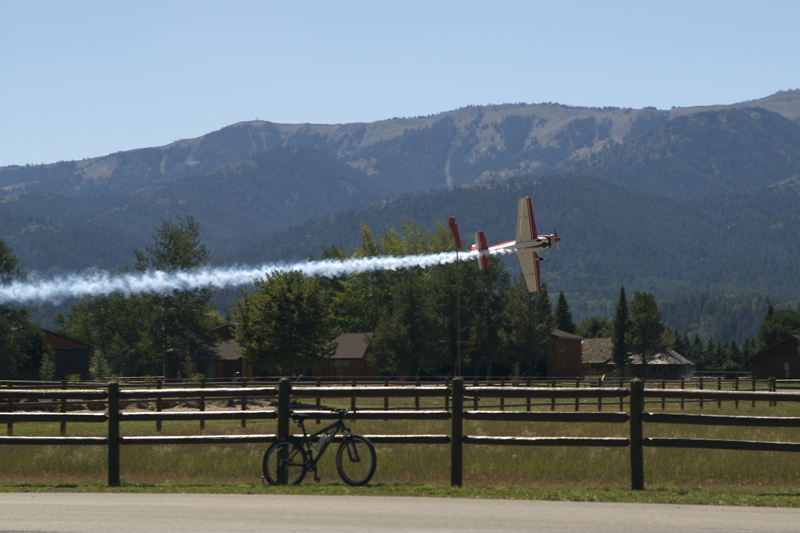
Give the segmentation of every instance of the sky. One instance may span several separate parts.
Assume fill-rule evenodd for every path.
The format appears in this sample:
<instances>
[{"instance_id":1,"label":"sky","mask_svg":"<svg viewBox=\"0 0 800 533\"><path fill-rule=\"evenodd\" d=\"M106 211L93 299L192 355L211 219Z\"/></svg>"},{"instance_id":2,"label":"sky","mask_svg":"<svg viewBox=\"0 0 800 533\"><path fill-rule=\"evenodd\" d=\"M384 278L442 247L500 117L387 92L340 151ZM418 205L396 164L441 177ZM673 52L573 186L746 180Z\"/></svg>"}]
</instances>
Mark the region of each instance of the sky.
<instances>
[{"instance_id":1,"label":"sky","mask_svg":"<svg viewBox=\"0 0 800 533\"><path fill-rule=\"evenodd\" d=\"M350 123L429 115L471 105L556 102L574 106L656 107L660 109L741 102L800 87L800 2L793 0L509 1L485 0L324 1L80 0L0 0L0 166L48 163L89 158L201 136L238 122L258 119L281 123Z\"/></svg>"}]
</instances>

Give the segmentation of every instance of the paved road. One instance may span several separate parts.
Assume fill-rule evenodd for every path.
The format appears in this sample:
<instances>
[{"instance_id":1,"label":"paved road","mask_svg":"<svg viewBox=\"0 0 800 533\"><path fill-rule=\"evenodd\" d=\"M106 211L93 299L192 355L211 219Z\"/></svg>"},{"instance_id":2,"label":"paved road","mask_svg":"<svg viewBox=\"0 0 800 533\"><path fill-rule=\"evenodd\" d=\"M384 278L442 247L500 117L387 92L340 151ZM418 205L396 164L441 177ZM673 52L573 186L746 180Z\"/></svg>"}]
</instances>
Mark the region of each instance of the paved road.
<instances>
[{"instance_id":1,"label":"paved road","mask_svg":"<svg viewBox=\"0 0 800 533\"><path fill-rule=\"evenodd\" d=\"M658 532L796 532L800 526L800 509L699 506L685 505L592 503L392 497L175 494L76 493L0 493L0 531L79 532L169 532L330 531L441 531L521 532L525 531Z\"/></svg>"}]
</instances>

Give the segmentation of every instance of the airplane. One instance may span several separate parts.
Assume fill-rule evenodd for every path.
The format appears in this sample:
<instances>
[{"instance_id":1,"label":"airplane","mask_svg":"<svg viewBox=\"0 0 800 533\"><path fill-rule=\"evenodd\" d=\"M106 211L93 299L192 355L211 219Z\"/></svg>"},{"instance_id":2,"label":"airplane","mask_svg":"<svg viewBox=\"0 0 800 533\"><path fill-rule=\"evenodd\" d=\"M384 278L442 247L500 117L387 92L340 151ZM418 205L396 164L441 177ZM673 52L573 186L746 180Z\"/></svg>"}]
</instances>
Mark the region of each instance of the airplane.
<instances>
[{"instance_id":1,"label":"airplane","mask_svg":"<svg viewBox=\"0 0 800 533\"><path fill-rule=\"evenodd\" d=\"M536 252L552 247L561 240L556 234L537 235L530 197L524 197L519 200L517 221L516 240L487 247L487 242L483 231L477 231L475 235L476 241L471 250L477 253L478 264L481 269L486 269L488 265L488 259L491 254L504 253L516 253L519 259L527 286L529 292L538 292L541 288L540 269L539 262L543 260Z\"/></svg>"}]
</instances>

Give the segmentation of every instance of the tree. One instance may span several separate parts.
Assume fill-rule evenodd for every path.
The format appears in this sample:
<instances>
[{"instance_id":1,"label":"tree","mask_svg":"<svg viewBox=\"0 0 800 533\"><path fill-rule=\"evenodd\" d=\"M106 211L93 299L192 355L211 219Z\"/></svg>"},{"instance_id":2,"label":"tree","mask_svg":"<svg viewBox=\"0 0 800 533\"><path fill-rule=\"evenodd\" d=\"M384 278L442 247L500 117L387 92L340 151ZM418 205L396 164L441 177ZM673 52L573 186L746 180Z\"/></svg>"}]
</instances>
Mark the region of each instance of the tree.
<instances>
[{"instance_id":1,"label":"tree","mask_svg":"<svg viewBox=\"0 0 800 533\"><path fill-rule=\"evenodd\" d=\"M44 334L37 324L30 321L31 310L10 304L0 304L0 377L16 379L34 379L40 376L43 361L47 363L44 369L49 376L56 370L52 364L53 350L46 342ZM11 249L0 238L0 285L9 284L16 280L25 279L25 274L18 265L18 260Z\"/></svg>"},{"instance_id":2,"label":"tree","mask_svg":"<svg viewBox=\"0 0 800 533\"><path fill-rule=\"evenodd\" d=\"M607 319L596 317L588 317L580 322L580 323L576 329L576 334L584 338L606 338L611 336L611 322Z\"/></svg>"},{"instance_id":3,"label":"tree","mask_svg":"<svg viewBox=\"0 0 800 533\"><path fill-rule=\"evenodd\" d=\"M529 376L546 372L546 367L552 347L552 341L551 334L554 328L553 317L546 285L537 293L527 293L527 287L524 277L520 276L515 284L509 291L507 310L508 316L507 320L508 324L505 337L506 349L514 361L526 368Z\"/></svg>"},{"instance_id":4,"label":"tree","mask_svg":"<svg viewBox=\"0 0 800 533\"><path fill-rule=\"evenodd\" d=\"M576 330L575 324L573 322L572 315L565 297L564 291L560 291L554 313L555 327L565 332L575 334Z\"/></svg>"},{"instance_id":5,"label":"tree","mask_svg":"<svg viewBox=\"0 0 800 533\"><path fill-rule=\"evenodd\" d=\"M759 351L766 348L792 334L800 333L800 314L792 310L783 309L773 310L771 302L760 325L757 337L757 343Z\"/></svg>"},{"instance_id":6,"label":"tree","mask_svg":"<svg viewBox=\"0 0 800 533\"><path fill-rule=\"evenodd\" d=\"M126 297L121 294L113 294L102 297L86 297L77 301L68 315L57 314L55 321L62 333L95 347L94 357L90 367L93 379L104 379L109 375L126 376L150 374L159 374L162 369L158 363L158 353L148 341L148 333L157 319L156 308L151 304L151 300L143 296Z\"/></svg>"},{"instance_id":7,"label":"tree","mask_svg":"<svg viewBox=\"0 0 800 533\"><path fill-rule=\"evenodd\" d=\"M377 367L383 371L397 375L416 376L431 369L431 355L436 338L435 320L429 305L425 289L418 276L407 275L394 290L391 307L381 315L370 342L370 348Z\"/></svg>"},{"instance_id":8,"label":"tree","mask_svg":"<svg viewBox=\"0 0 800 533\"><path fill-rule=\"evenodd\" d=\"M156 364L160 365L165 377L178 377L181 363L188 355L192 341L202 337L215 325L210 303L214 293L210 288L187 290L172 290L165 294L144 295L140 297L148 302L154 311L151 323L141 341L149 348L147 352L156 355ZM200 226L190 214L178 218L177 224L162 218L161 224L152 235L155 246L146 247L145 251L133 250L137 260L135 269L140 272L155 270L171 273L179 271L191 271L205 266L212 257L200 240Z\"/></svg>"},{"instance_id":9,"label":"tree","mask_svg":"<svg viewBox=\"0 0 800 533\"><path fill-rule=\"evenodd\" d=\"M638 354L641 358L645 375L647 366L657 354L662 352L667 348L664 338L665 328L661 321L661 314L652 293L636 291L629 307L631 321L629 330L631 351Z\"/></svg>"},{"instance_id":10,"label":"tree","mask_svg":"<svg viewBox=\"0 0 800 533\"><path fill-rule=\"evenodd\" d=\"M238 324L235 330L235 338L242 347L245 362L256 368L280 375L287 375L293 371L305 371L322 358L333 355L336 348L335 340L340 331L331 308L329 292L322 288L319 278L310 278L297 271L269 273L264 279L256 281L257 290L251 293L242 292L242 298L237 302L233 314Z\"/></svg>"},{"instance_id":11,"label":"tree","mask_svg":"<svg viewBox=\"0 0 800 533\"><path fill-rule=\"evenodd\" d=\"M619 298L615 309L615 313L612 322L612 359L617 368L621 369L623 374L628 361L629 351L627 339L629 326L629 318L628 307L624 287L621 285Z\"/></svg>"},{"instance_id":12,"label":"tree","mask_svg":"<svg viewBox=\"0 0 800 533\"><path fill-rule=\"evenodd\" d=\"M101 297L87 297L78 301L67 316L57 315L56 322L64 333L95 347L95 359L92 366L99 374L108 371L118 375L138 375L151 374L174 378L178 377L182 361L187 357L191 343L196 339L204 337L211 328L220 323L221 317L212 310L210 302L214 292L210 289L174 290L161 294L144 294L127 297L117 293ZM190 215L178 217L177 223L163 219L152 235L154 243L143 251L134 250L136 260L135 269L139 272L158 270L166 272L188 271L203 267L212 257L200 240L200 226Z\"/></svg>"}]
</instances>

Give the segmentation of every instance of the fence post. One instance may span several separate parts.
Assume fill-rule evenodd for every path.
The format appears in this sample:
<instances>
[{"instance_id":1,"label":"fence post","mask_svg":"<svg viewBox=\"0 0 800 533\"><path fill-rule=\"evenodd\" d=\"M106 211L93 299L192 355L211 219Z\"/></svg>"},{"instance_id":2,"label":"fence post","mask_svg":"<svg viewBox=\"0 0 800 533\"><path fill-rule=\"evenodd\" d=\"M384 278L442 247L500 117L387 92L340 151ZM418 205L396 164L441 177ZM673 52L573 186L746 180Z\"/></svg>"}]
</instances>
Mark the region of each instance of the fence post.
<instances>
[{"instance_id":1,"label":"fence post","mask_svg":"<svg viewBox=\"0 0 800 533\"><path fill-rule=\"evenodd\" d=\"M598 402L597 409L598 407L598 412L602 411L602 397L598 395ZM597 386L598 388L602 388L603 384L603 380L602 379L598 379Z\"/></svg>"},{"instance_id":2,"label":"fence post","mask_svg":"<svg viewBox=\"0 0 800 533\"><path fill-rule=\"evenodd\" d=\"M107 404L108 414L108 485L112 487L120 486L120 453L119 410L119 382L109 382L108 387L108 397Z\"/></svg>"},{"instance_id":3,"label":"fence post","mask_svg":"<svg viewBox=\"0 0 800 533\"><path fill-rule=\"evenodd\" d=\"M463 378L457 377L452 380L452 415L451 420L452 424L451 429L451 486L461 487L463 480L463 443L462 439L463 433Z\"/></svg>"},{"instance_id":4,"label":"fence post","mask_svg":"<svg viewBox=\"0 0 800 533\"><path fill-rule=\"evenodd\" d=\"M9 421L7 424L7 436L13 436L13 422ZM9 396L7 400L8 408L9 413L13 412L13 399ZM13 388L13 384L9 383L8 386L9 389Z\"/></svg>"},{"instance_id":5,"label":"fence post","mask_svg":"<svg viewBox=\"0 0 800 533\"><path fill-rule=\"evenodd\" d=\"M354 410L356 409L356 397L354 396L352 397L351 398L351 409ZM354 378L352 381L352 386L354 389L357 385L357 382Z\"/></svg>"},{"instance_id":6,"label":"fence post","mask_svg":"<svg viewBox=\"0 0 800 533\"><path fill-rule=\"evenodd\" d=\"M317 411L321 410L321 399L318 395L315 402L315 406ZM321 379L318 377L316 381L316 387L319 388L321 387ZM321 424L321 420L322 419L318 418L316 420L316 424L319 425Z\"/></svg>"},{"instance_id":7,"label":"fence post","mask_svg":"<svg viewBox=\"0 0 800 533\"><path fill-rule=\"evenodd\" d=\"M282 378L279 383L278 400L278 419L276 440L288 438L289 434L289 408L291 393L291 381L287 378Z\"/></svg>"},{"instance_id":8,"label":"fence post","mask_svg":"<svg viewBox=\"0 0 800 533\"><path fill-rule=\"evenodd\" d=\"M206 411L205 397L202 393L199 399L199 408L201 412ZM206 384L205 377L200 377L200 388L205 388ZM205 430L205 419L200 419L200 430Z\"/></svg>"},{"instance_id":9,"label":"fence post","mask_svg":"<svg viewBox=\"0 0 800 533\"><path fill-rule=\"evenodd\" d=\"M702 376L700 376L699 379L699 389L702 390L704 389L704 380ZM704 405L704 400L700 397L699 404L700 409L703 409Z\"/></svg>"},{"instance_id":10,"label":"fence post","mask_svg":"<svg viewBox=\"0 0 800 533\"><path fill-rule=\"evenodd\" d=\"M685 377L681 377L681 387L680 385L681 390L684 390L685 388ZM684 410L684 398L682 395L680 402L680 409L683 410Z\"/></svg>"},{"instance_id":11,"label":"fence post","mask_svg":"<svg viewBox=\"0 0 800 533\"><path fill-rule=\"evenodd\" d=\"M529 395L526 399L526 411L531 411L531 399ZM531 378L527 378L527 388L531 389L530 388L532 384L532 382Z\"/></svg>"},{"instance_id":12,"label":"fence post","mask_svg":"<svg viewBox=\"0 0 800 533\"><path fill-rule=\"evenodd\" d=\"M643 444L642 446L643 434L642 422L643 400L643 382L637 379L630 381L630 449L631 471L631 486L632 490L644 490Z\"/></svg>"},{"instance_id":13,"label":"fence post","mask_svg":"<svg viewBox=\"0 0 800 533\"><path fill-rule=\"evenodd\" d=\"M156 404L156 411L161 413L162 409L162 397L157 395ZM159 432L162 430L162 422L160 419L156 421L156 431ZM159 378L156 381L156 389L162 389L163 380Z\"/></svg>"},{"instance_id":14,"label":"fence post","mask_svg":"<svg viewBox=\"0 0 800 533\"><path fill-rule=\"evenodd\" d=\"M769 380L769 388L770 392L776 392L776 378L774 377L770 377ZM777 405L777 401L770 401L769 405L773 407Z\"/></svg>"},{"instance_id":15,"label":"fence post","mask_svg":"<svg viewBox=\"0 0 800 533\"><path fill-rule=\"evenodd\" d=\"M717 390L721 390L721 378L719 375L717 378ZM718 408L721 408L722 404L721 400L718 400Z\"/></svg>"},{"instance_id":16,"label":"fence post","mask_svg":"<svg viewBox=\"0 0 800 533\"><path fill-rule=\"evenodd\" d=\"M504 396L500 396L500 410L504 412L505 403L504 399L505 400ZM505 378L501 378L500 388L505 386Z\"/></svg>"},{"instance_id":17,"label":"fence post","mask_svg":"<svg viewBox=\"0 0 800 533\"><path fill-rule=\"evenodd\" d=\"M554 395L551 399L551 411L555 411L556 407L556 399ZM552 379L550 384L551 388L555 388L556 386L556 380Z\"/></svg>"},{"instance_id":18,"label":"fence post","mask_svg":"<svg viewBox=\"0 0 800 533\"><path fill-rule=\"evenodd\" d=\"M579 410L579 402L580 400L578 396L576 396L575 401L575 411L578 412ZM580 378L576 378L575 383L576 388L580 388Z\"/></svg>"},{"instance_id":19,"label":"fence post","mask_svg":"<svg viewBox=\"0 0 800 533\"><path fill-rule=\"evenodd\" d=\"M736 391L740 390L739 389L739 378L740 377L736 376L734 382L734 386ZM735 400L735 408L739 408L739 399Z\"/></svg>"},{"instance_id":20,"label":"fence post","mask_svg":"<svg viewBox=\"0 0 800 533\"><path fill-rule=\"evenodd\" d=\"M67 399L63 397L60 406L60 413L67 413ZM60 424L60 432L61 436L66 436L66 422L62 421ZM67 390L68 385L66 380L62 380L61 385L62 390Z\"/></svg>"},{"instance_id":21,"label":"fence post","mask_svg":"<svg viewBox=\"0 0 800 533\"><path fill-rule=\"evenodd\" d=\"M242 399L241 408L242 412L247 410L247 395L243 393ZM243 417L241 421L241 427L245 429L247 423L246 418ZM246 389L247 387L247 382L246 378L242 378L242 387Z\"/></svg>"}]
</instances>

